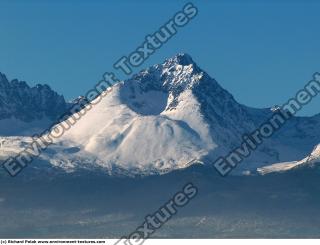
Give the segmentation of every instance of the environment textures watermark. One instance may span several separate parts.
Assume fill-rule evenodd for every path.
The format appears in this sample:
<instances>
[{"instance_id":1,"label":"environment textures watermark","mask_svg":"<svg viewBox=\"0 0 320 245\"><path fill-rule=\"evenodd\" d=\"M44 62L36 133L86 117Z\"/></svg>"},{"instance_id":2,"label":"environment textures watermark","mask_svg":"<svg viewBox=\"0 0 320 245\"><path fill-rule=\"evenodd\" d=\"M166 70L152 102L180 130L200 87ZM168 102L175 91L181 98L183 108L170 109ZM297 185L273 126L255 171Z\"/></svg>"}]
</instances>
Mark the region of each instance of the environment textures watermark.
<instances>
[{"instance_id":1,"label":"environment textures watermark","mask_svg":"<svg viewBox=\"0 0 320 245\"><path fill-rule=\"evenodd\" d=\"M183 188L182 191L175 193L173 197L157 210L154 214L146 216L143 223L137 228L127 237L123 237L114 244L135 245L142 245L146 239L147 239L159 229L175 215L177 214L179 208L186 206L198 193L198 188L191 183L187 183Z\"/></svg>"},{"instance_id":2,"label":"environment textures watermark","mask_svg":"<svg viewBox=\"0 0 320 245\"><path fill-rule=\"evenodd\" d=\"M107 72L103 74L103 80L99 81L94 87L94 88L88 91L85 96L80 96L77 102L65 113L48 129L39 134L33 135L33 140L26 148L15 156L5 160L3 164L4 169L13 177L17 175L54 142L54 140L63 136L65 132L69 130L73 126L89 111L96 105L101 102L102 98L112 91L113 87L120 83L120 79L118 79L113 72ZM182 10L178 12L168 21L157 30L154 34L146 36L143 44L128 56L124 56L114 63L113 67L122 71L127 75L132 73L131 67L136 67L141 65L158 49L178 32L178 29L188 24L190 20L194 18L198 13L198 9L191 3L187 3Z\"/></svg>"},{"instance_id":3,"label":"environment textures watermark","mask_svg":"<svg viewBox=\"0 0 320 245\"><path fill-rule=\"evenodd\" d=\"M165 43L174 36L177 32L179 28L183 27L189 23L198 13L198 9L191 3L187 3L183 8L183 10L176 13L173 18L168 21L162 26L160 27L158 31L151 35L147 35L144 41L141 46L127 56L122 57L114 64L114 68L118 69L120 68L124 73L128 75L132 73L132 68L140 66L144 61Z\"/></svg>"},{"instance_id":4,"label":"environment textures watermark","mask_svg":"<svg viewBox=\"0 0 320 245\"><path fill-rule=\"evenodd\" d=\"M276 109L272 116L265 122L261 124L258 128L249 134L243 135L243 140L240 146L233 149L230 153L223 157L219 157L213 164L216 170L223 176L227 175L242 162L252 154L257 148L260 145L264 142L264 140L269 138L283 126L295 115L306 105L312 101L320 92L320 73L316 72L313 76L313 79L306 84L303 89L299 90L294 97L290 99L284 104Z\"/></svg>"}]
</instances>

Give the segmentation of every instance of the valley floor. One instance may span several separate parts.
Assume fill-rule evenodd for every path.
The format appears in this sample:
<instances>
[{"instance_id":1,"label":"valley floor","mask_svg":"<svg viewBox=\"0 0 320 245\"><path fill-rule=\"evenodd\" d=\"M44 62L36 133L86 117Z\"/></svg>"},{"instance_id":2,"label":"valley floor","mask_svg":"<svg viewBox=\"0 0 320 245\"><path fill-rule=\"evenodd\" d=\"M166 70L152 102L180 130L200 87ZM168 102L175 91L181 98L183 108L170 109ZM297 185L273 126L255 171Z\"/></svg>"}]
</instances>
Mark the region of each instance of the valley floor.
<instances>
[{"instance_id":1,"label":"valley floor","mask_svg":"<svg viewBox=\"0 0 320 245\"><path fill-rule=\"evenodd\" d=\"M177 171L161 176L155 176L135 178L116 178L95 174L83 173L64 175L54 178L43 176L30 180L22 176L15 178L2 177L0 181L0 238L116 238L130 234L143 223L145 215L154 213L188 182L192 182L199 190L198 194L187 206L180 208L177 215L156 231L152 237L157 238L320 238L320 218L319 214L320 200L319 169L301 169L280 174L273 174L262 176L235 176L221 177L217 175L213 169L196 166L182 171Z\"/></svg>"}]
</instances>

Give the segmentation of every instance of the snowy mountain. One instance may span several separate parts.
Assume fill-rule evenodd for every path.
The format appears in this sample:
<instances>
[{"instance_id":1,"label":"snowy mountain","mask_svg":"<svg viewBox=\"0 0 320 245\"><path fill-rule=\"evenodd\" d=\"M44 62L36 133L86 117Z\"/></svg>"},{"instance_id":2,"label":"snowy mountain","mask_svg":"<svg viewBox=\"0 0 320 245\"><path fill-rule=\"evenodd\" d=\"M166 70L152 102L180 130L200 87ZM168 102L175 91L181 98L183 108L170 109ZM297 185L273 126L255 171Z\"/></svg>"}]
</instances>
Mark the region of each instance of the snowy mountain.
<instances>
[{"instance_id":1,"label":"snowy mountain","mask_svg":"<svg viewBox=\"0 0 320 245\"><path fill-rule=\"evenodd\" d=\"M313 164L319 164L320 162L320 144L313 149L313 150L310 154L303 159L299 161L284 162L272 164L264 167L258 168L257 171L262 174L274 173L278 172L282 172L293 169L297 169L303 167L311 167L315 165Z\"/></svg>"},{"instance_id":2,"label":"snowy mountain","mask_svg":"<svg viewBox=\"0 0 320 245\"><path fill-rule=\"evenodd\" d=\"M41 85L39 84L34 87L29 87L26 82L15 79L9 82L4 74L0 73L0 135L12 136L13 135L31 135L34 133L44 129L54 122L63 112L65 112L68 106L63 97L55 92L47 85Z\"/></svg>"},{"instance_id":3,"label":"snowy mountain","mask_svg":"<svg viewBox=\"0 0 320 245\"><path fill-rule=\"evenodd\" d=\"M134 173L141 174L163 173L178 169L185 168L196 163L211 164L217 158L241 144L243 134L252 132L275 112L272 108L262 109L250 108L240 104L208 74L199 68L188 54L179 54L134 75L131 79L115 85L112 91L97 104L92 100L93 108L47 150L40 157L38 162L32 166L54 166L66 171L75 171L79 169L99 169L111 174L120 171L130 174ZM320 139L320 115L312 117L294 117L275 135L258 148L254 154L237 168L235 173L241 173L248 170L252 171L265 166L280 162L292 161L303 158L308 155ZM54 118L67 107L66 102L62 98L45 86L30 88L25 84L18 83L26 92L10 96L16 96L19 104L24 98L28 98L28 111L10 110L12 115L25 122L46 118ZM21 151L32 139L28 136L14 132L12 137L2 132L6 132L1 123L7 116L0 123L1 135L10 137L2 137L1 159ZM40 109L36 110L36 114L31 114L34 105L39 105ZM0 89L3 99L10 89L4 90ZM12 81L10 87L15 86ZM34 92L38 96L31 96Z\"/></svg>"}]
</instances>

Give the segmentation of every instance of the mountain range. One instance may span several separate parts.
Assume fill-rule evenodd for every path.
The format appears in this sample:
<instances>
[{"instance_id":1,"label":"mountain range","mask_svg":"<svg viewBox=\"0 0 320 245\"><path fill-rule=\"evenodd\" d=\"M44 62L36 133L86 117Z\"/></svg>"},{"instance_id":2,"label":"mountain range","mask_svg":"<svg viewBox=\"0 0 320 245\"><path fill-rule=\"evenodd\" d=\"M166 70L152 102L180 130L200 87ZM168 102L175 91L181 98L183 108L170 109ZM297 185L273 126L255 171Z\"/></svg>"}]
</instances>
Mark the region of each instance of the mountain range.
<instances>
[{"instance_id":1,"label":"mountain range","mask_svg":"<svg viewBox=\"0 0 320 245\"><path fill-rule=\"evenodd\" d=\"M57 170L68 173L83 170L104 172L108 174L141 175L161 174L188 167L195 164L210 165L219 157L223 156L241 144L243 135L252 132L275 113L274 107L259 109L246 106L241 104L213 78L199 67L188 54L181 53L167 59L163 63L152 66L115 85L111 92L82 117L79 121L43 153L29 167L53 171ZM0 73L0 158L3 160L20 152L32 141L32 135L43 131L55 122L74 102L66 102L63 96L56 93L47 85L28 86L26 82L15 80L9 81L4 74ZM286 171L306 166L311 167L320 161L320 114L310 117L292 117L277 133L267 140L247 159L235 169L234 174L265 174L273 172Z\"/></svg>"}]
</instances>

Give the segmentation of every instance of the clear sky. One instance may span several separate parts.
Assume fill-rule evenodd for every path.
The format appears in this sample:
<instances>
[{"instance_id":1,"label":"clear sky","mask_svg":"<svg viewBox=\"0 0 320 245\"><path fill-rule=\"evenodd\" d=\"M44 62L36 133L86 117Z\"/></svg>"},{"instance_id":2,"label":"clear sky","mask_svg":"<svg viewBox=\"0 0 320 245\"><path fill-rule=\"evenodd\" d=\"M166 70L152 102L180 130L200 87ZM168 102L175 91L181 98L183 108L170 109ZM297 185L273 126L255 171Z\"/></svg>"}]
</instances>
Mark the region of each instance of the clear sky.
<instances>
[{"instance_id":1,"label":"clear sky","mask_svg":"<svg viewBox=\"0 0 320 245\"><path fill-rule=\"evenodd\" d=\"M319 25L320 1L242 1L192 1L199 8L199 14L186 26L180 29L174 37L153 55L137 71L159 62L179 52L185 52L191 55L196 63L213 77L241 103L255 107L267 107L277 104L281 104L291 97L311 79L313 73L320 70L320 30ZM38 83L46 83L69 99L82 95L96 83L105 71L114 71L112 64L122 56L134 51L144 40L145 36L154 32L184 6L187 1L152 0L138 1L100 1L96 0L86 1L36 0L22 1L0 0L0 71L6 74L9 79L17 78L26 81L31 85ZM300 115L312 115L320 112L320 96L305 108ZM121 79L127 78L122 74L117 73Z\"/></svg>"}]
</instances>

